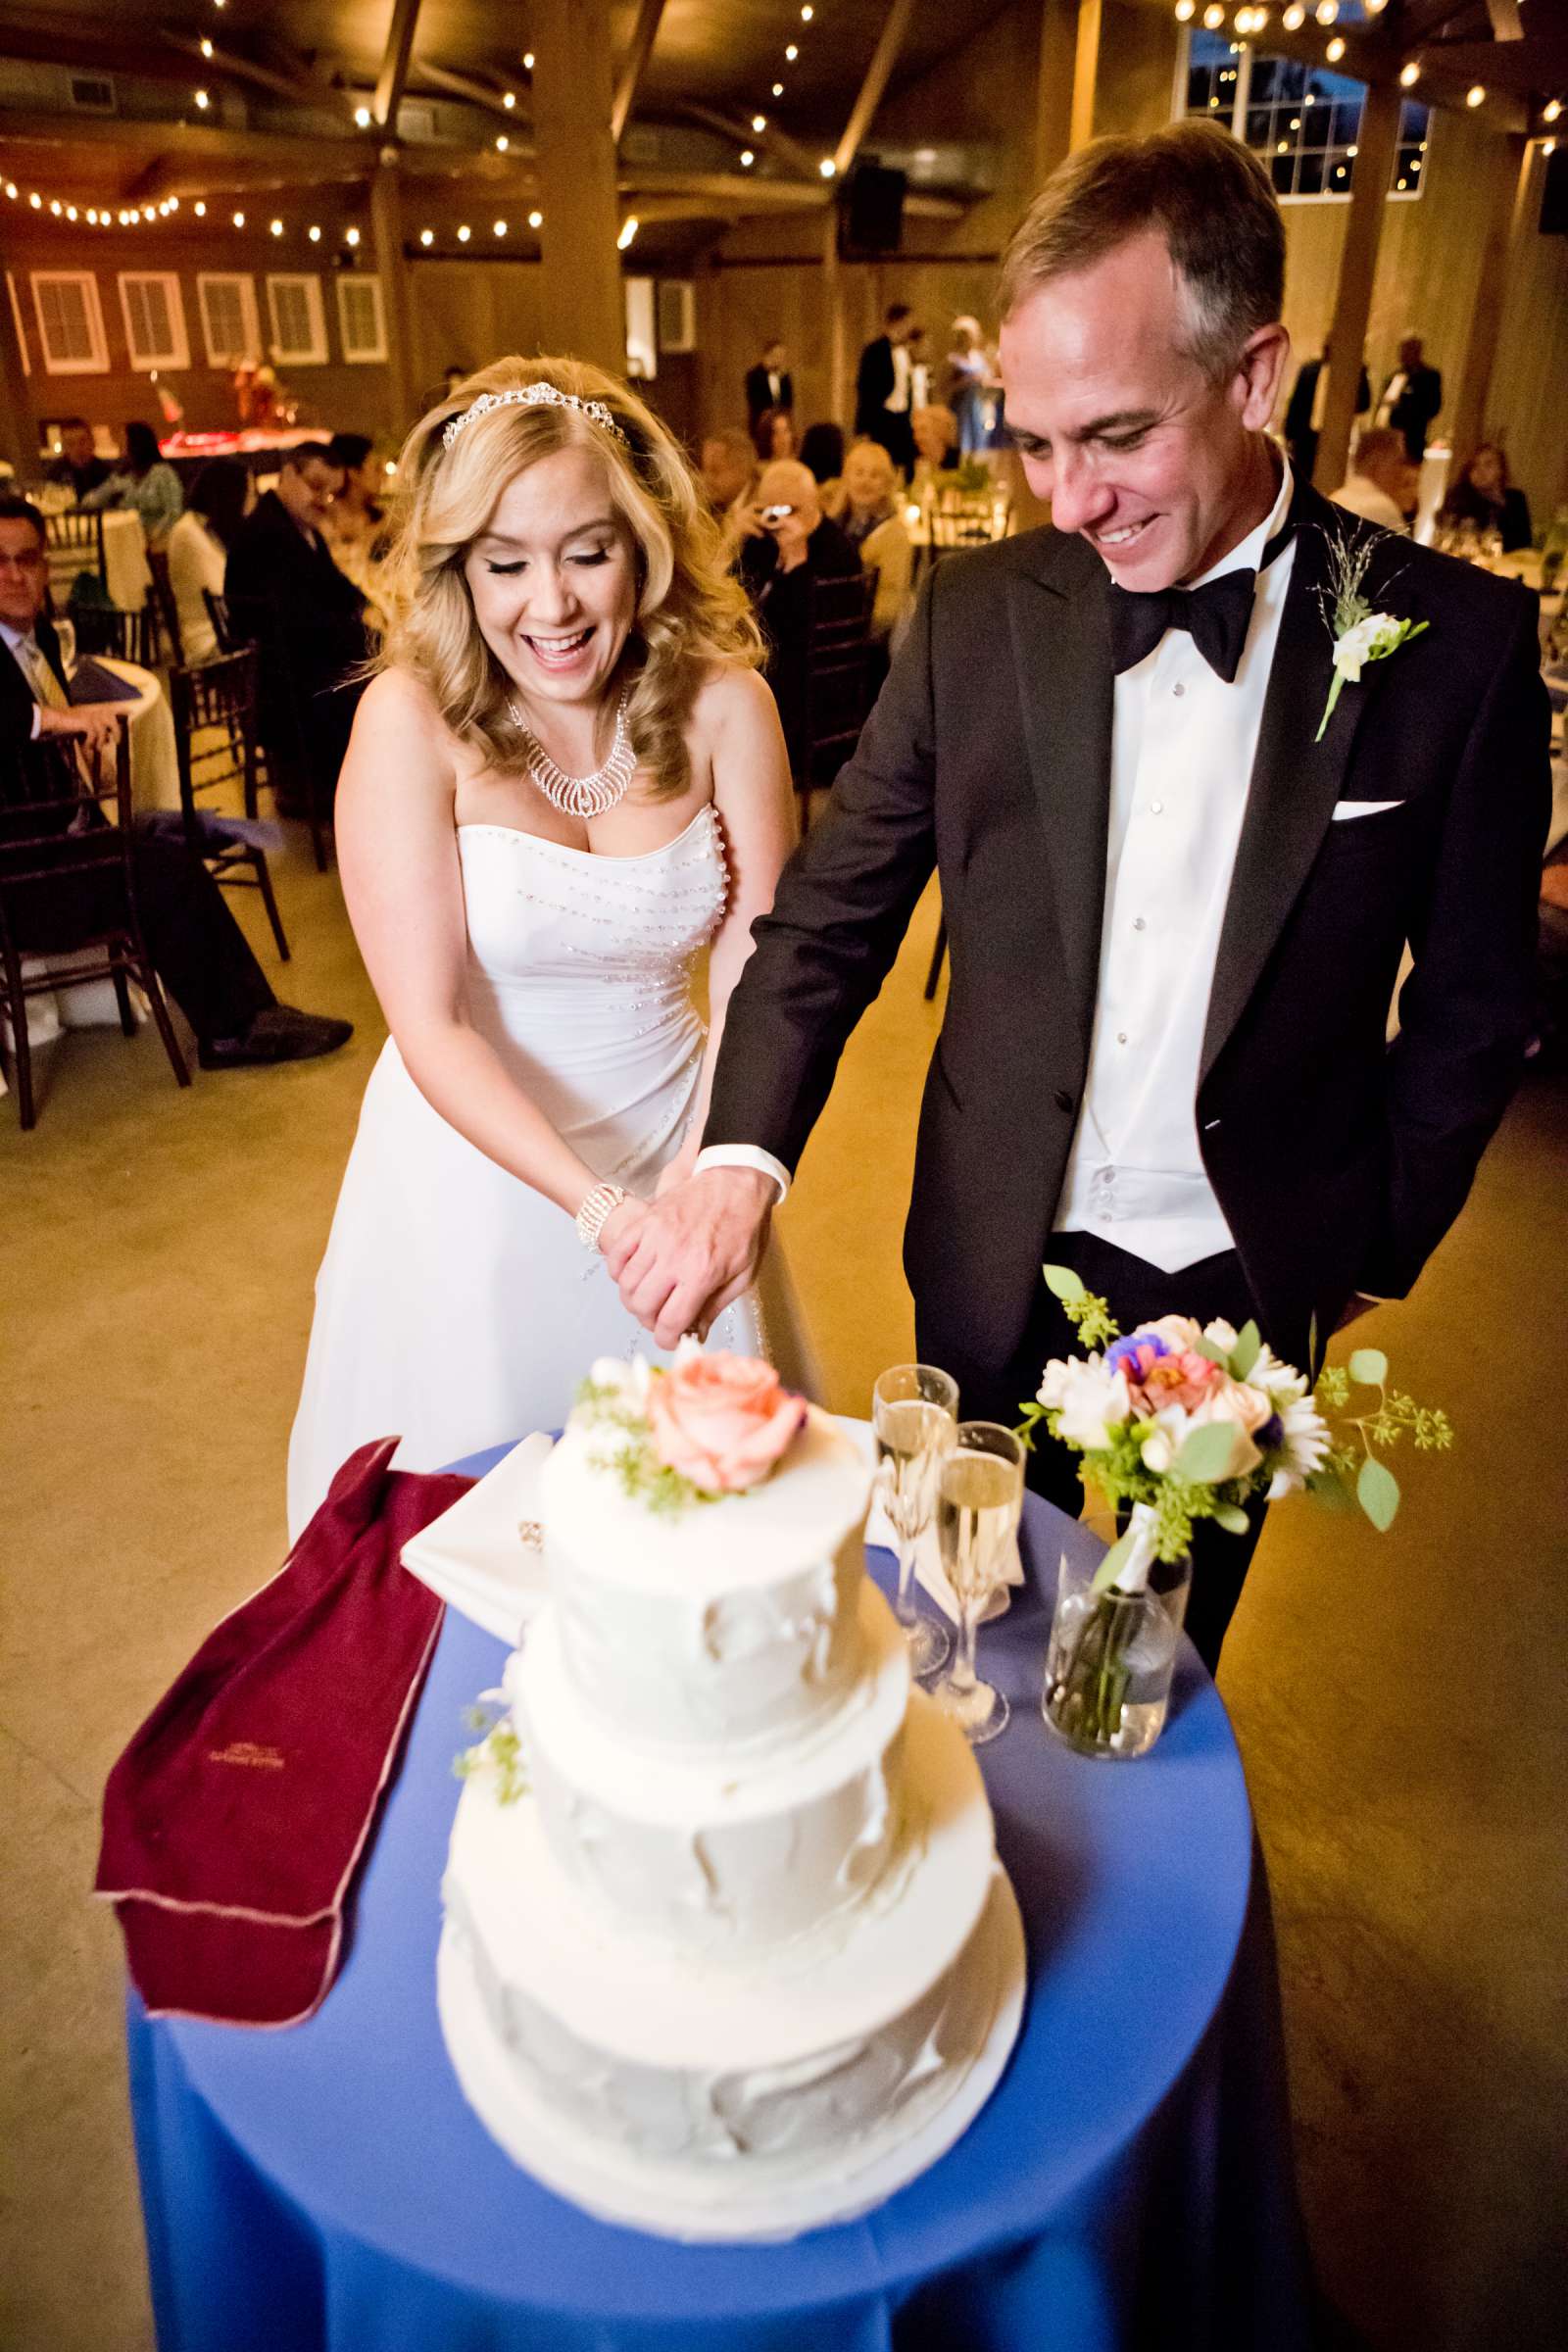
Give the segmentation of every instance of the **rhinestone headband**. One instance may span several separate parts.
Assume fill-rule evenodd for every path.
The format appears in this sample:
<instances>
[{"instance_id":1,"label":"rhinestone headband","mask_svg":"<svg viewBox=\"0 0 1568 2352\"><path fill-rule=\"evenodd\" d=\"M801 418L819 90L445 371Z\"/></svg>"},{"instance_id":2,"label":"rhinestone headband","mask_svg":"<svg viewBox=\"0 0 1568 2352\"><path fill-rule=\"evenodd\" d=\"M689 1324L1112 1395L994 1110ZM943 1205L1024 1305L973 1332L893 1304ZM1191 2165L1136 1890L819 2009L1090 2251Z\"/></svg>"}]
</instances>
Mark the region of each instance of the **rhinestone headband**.
<instances>
[{"instance_id":1,"label":"rhinestone headband","mask_svg":"<svg viewBox=\"0 0 1568 2352\"><path fill-rule=\"evenodd\" d=\"M447 422L442 435L443 448L450 449L458 435L474 420L491 412L512 405L564 407L578 411L629 448L627 437L605 403L565 393L548 381L540 380L521 387L510 388L502 392L481 394L467 409Z\"/></svg>"}]
</instances>

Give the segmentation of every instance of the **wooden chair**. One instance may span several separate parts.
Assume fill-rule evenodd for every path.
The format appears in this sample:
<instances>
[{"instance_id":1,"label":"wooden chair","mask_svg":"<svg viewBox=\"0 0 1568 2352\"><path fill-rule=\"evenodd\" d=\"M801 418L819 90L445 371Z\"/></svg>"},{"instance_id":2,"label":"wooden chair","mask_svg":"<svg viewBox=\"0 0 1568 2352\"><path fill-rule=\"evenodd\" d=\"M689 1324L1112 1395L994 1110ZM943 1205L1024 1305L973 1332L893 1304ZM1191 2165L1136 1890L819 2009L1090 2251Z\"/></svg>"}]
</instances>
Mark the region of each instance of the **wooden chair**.
<instances>
[{"instance_id":1,"label":"wooden chair","mask_svg":"<svg viewBox=\"0 0 1568 2352\"><path fill-rule=\"evenodd\" d=\"M114 606L81 604L71 608L69 616L75 633L76 648L80 655L106 655L146 668L156 660L155 632L156 616L151 605L134 613Z\"/></svg>"},{"instance_id":2,"label":"wooden chair","mask_svg":"<svg viewBox=\"0 0 1568 2352\"><path fill-rule=\"evenodd\" d=\"M258 889L282 961L291 954L275 901L264 842L266 829L257 822L257 653L250 646L196 666L174 665L169 674L180 783L181 811L165 811L151 821L158 830L181 829L190 847L222 887ZM200 804L211 795L233 785L240 787L245 813L239 817Z\"/></svg>"},{"instance_id":3,"label":"wooden chair","mask_svg":"<svg viewBox=\"0 0 1568 2352\"><path fill-rule=\"evenodd\" d=\"M147 559L152 586L150 605L157 626L168 646L172 662L176 665L185 662L176 604L172 589L168 555L165 550L148 550Z\"/></svg>"},{"instance_id":4,"label":"wooden chair","mask_svg":"<svg viewBox=\"0 0 1568 2352\"><path fill-rule=\"evenodd\" d=\"M93 574L101 584L105 579L102 512L72 508L44 516L45 546L52 598L62 610L66 607L74 581L83 571Z\"/></svg>"},{"instance_id":5,"label":"wooden chair","mask_svg":"<svg viewBox=\"0 0 1568 2352\"><path fill-rule=\"evenodd\" d=\"M127 989L132 979L143 990L179 1086L189 1086L190 1078L141 929L132 858L130 772L127 724L122 717L111 751L92 756L83 749L57 757L54 788L35 799L19 797L36 790L31 766L0 804L0 1004L9 1023L21 1127L29 1131L36 1117L26 1008L27 999L108 976L114 985L122 1033L132 1038L136 1025ZM39 953L29 943L29 906L45 891L56 907L75 886L84 902L81 931L63 952L49 948L47 966L24 974L23 962ZM113 919L106 923L100 886L107 875L112 883ZM63 927L51 916L50 935Z\"/></svg>"},{"instance_id":6,"label":"wooden chair","mask_svg":"<svg viewBox=\"0 0 1568 2352\"><path fill-rule=\"evenodd\" d=\"M256 651L259 665L271 656L270 669L283 691L273 702L274 731L257 736L267 782L277 796L280 782L287 788L290 784L304 799L317 869L325 872L328 863L320 798L287 662L270 607L252 600L233 601L206 590L202 592L221 652L226 655L248 647Z\"/></svg>"},{"instance_id":7,"label":"wooden chair","mask_svg":"<svg viewBox=\"0 0 1568 2352\"><path fill-rule=\"evenodd\" d=\"M870 707L872 656L871 619L877 588L875 572L811 580L805 683L805 727L797 788L802 798L802 832L809 827L809 795L813 784L830 778L854 751Z\"/></svg>"}]
</instances>

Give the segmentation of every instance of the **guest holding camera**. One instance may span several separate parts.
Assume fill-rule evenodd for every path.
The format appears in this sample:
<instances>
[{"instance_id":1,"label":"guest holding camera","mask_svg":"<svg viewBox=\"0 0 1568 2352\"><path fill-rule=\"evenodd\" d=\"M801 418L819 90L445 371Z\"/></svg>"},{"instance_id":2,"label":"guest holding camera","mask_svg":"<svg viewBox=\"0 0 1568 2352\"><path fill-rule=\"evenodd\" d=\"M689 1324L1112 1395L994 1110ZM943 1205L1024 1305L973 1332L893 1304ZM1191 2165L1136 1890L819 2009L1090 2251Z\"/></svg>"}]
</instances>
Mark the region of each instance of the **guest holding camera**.
<instances>
[{"instance_id":1,"label":"guest holding camera","mask_svg":"<svg viewBox=\"0 0 1568 2352\"><path fill-rule=\"evenodd\" d=\"M740 574L751 592L769 647L764 673L777 702L794 773L801 775L806 746L806 679L810 612L810 583L816 578L857 576L860 568L859 556L840 527L823 514L817 484L809 469L798 460L782 460L766 466L758 485L756 526L741 548Z\"/></svg>"}]
</instances>

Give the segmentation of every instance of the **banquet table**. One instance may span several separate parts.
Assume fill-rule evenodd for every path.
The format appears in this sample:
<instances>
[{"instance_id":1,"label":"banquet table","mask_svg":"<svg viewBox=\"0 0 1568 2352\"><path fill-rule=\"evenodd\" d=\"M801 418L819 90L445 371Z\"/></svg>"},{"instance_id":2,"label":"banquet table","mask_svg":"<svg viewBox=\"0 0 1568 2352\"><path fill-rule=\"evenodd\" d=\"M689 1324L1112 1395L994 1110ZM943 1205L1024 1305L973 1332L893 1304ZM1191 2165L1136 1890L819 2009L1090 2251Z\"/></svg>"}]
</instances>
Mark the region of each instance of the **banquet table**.
<instances>
[{"instance_id":1,"label":"banquet table","mask_svg":"<svg viewBox=\"0 0 1568 2352\"><path fill-rule=\"evenodd\" d=\"M1303 2349L1308 2340L1304 2272L1293 2186L1268 1906L1238 1753L1219 1695L1184 1641L1171 1721L1156 1750L1137 1763L1092 1763L1054 1740L1039 1713L1046 1586L1061 1549L1100 1548L1087 1531L1031 1496L1021 1542L1027 1577L1005 1617L983 1630L980 1665L1012 1698L1012 1725L979 1753L1029 1942L1029 1989L1021 2034L999 2089L958 2143L925 2174L861 2219L773 2246L688 2246L600 2223L542 2188L493 2144L458 2090L437 2023L434 1989L441 1870L459 1788L451 1762L467 1739L463 1710L498 1680L504 1647L450 1609L358 1895L351 1946L340 1979L313 2020L277 2033L148 2017L133 1994L127 2006L131 2095L160 2352L1129 2352L1132 2346Z\"/></svg>"},{"instance_id":2,"label":"banquet table","mask_svg":"<svg viewBox=\"0 0 1568 2352\"><path fill-rule=\"evenodd\" d=\"M115 657L94 655L96 663L136 689L136 699L119 705L128 720L133 810L139 815L161 809L177 809L180 805L177 754L172 714L163 682L154 671Z\"/></svg>"}]
</instances>

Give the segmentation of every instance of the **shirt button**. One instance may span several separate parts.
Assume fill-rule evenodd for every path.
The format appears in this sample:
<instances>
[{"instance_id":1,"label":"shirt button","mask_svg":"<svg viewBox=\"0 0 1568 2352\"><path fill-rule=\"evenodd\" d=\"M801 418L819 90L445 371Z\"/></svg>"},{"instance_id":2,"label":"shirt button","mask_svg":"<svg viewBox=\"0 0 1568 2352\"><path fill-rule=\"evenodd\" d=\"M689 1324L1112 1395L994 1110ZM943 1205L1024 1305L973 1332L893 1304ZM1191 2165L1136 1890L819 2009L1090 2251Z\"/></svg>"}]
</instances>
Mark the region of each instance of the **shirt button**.
<instances>
[{"instance_id":1,"label":"shirt button","mask_svg":"<svg viewBox=\"0 0 1568 2352\"><path fill-rule=\"evenodd\" d=\"M1140 916L1133 919L1133 927L1136 932L1143 932L1146 928L1146 919Z\"/></svg>"},{"instance_id":2,"label":"shirt button","mask_svg":"<svg viewBox=\"0 0 1568 2352\"><path fill-rule=\"evenodd\" d=\"M1173 695L1178 698L1183 697L1186 691L1185 684L1178 682L1172 687Z\"/></svg>"},{"instance_id":3,"label":"shirt button","mask_svg":"<svg viewBox=\"0 0 1568 2352\"><path fill-rule=\"evenodd\" d=\"M1128 1041L1127 1032L1123 1031L1117 1033L1117 1044L1125 1046Z\"/></svg>"},{"instance_id":4,"label":"shirt button","mask_svg":"<svg viewBox=\"0 0 1568 2352\"><path fill-rule=\"evenodd\" d=\"M1152 812L1157 814L1163 812L1163 803L1159 800L1153 800L1150 805Z\"/></svg>"}]
</instances>

